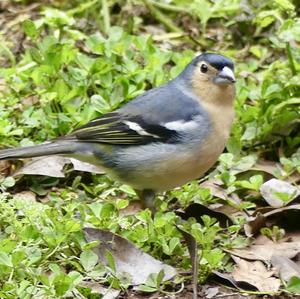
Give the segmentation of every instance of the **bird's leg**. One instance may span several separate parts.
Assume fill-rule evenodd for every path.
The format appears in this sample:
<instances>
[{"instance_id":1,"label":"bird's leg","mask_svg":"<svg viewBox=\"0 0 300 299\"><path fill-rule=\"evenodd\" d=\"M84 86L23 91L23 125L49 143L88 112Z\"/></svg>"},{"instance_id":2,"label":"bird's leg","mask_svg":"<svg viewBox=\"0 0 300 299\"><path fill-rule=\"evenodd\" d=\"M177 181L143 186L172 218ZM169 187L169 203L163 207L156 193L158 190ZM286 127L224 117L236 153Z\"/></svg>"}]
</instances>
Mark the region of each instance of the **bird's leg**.
<instances>
[{"instance_id":1,"label":"bird's leg","mask_svg":"<svg viewBox=\"0 0 300 299\"><path fill-rule=\"evenodd\" d=\"M144 208L148 208L151 210L152 214L153 215L154 215L156 211L155 206L155 193L154 191L149 189L144 189L146 190L135 190L138 196L142 202L143 209Z\"/></svg>"}]
</instances>

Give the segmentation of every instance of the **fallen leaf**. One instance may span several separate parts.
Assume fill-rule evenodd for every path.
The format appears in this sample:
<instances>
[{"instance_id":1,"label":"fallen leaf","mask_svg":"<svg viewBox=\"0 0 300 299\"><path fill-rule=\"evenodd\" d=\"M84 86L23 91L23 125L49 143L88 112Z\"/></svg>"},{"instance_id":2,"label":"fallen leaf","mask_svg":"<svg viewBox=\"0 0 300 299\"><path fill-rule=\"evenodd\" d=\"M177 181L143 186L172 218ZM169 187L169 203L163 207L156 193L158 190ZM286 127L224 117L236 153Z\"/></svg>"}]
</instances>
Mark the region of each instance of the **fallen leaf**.
<instances>
[{"instance_id":1,"label":"fallen leaf","mask_svg":"<svg viewBox=\"0 0 300 299\"><path fill-rule=\"evenodd\" d=\"M122 216L136 215L137 213L143 209L143 205L141 201L131 201L128 206L123 209L119 210L119 215Z\"/></svg>"},{"instance_id":2,"label":"fallen leaf","mask_svg":"<svg viewBox=\"0 0 300 299\"><path fill-rule=\"evenodd\" d=\"M260 190L261 193L263 197L270 206L277 208L285 206L298 196L300 193L299 189L296 187L287 182L280 180L276 179L272 179L268 181L261 185Z\"/></svg>"},{"instance_id":3,"label":"fallen leaf","mask_svg":"<svg viewBox=\"0 0 300 299\"><path fill-rule=\"evenodd\" d=\"M109 263L106 258L108 250L114 258L115 267L116 272L120 274L125 273L129 275L130 283L132 285L136 285L145 284L149 275L153 273L159 273L162 269L165 275L163 281L173 278L176 274L176 270L172 267L161 262L155 259L151 256L135 246L134 244L118 235L111 233L111 232L93 228L84 228L84 234L87 241L88 242L99 240L100 244L93 249L102 263L106 265Z\"/></svg>"},{"instance_id":4,"label":"fallen leaf","mask_svg":"<svg viewBox=\"0 0 300 299\"><path fill-rule=\"evenodd\" d=\"M104 173L103 169L94 165L72 158L57 156L47 156L43 157L33 158L17 171L13 176L26 175L43 175L53 177L57 177L61 178L66 176L63 171L64 166L68 164L72 164L74 169L74 170L100 174Z\"/></svg>"},{"instance_id":5,"label":"fallen leaf","mask_svg":"<svg viewBox=\"0 0 300 299\"><path fill-rule=\"evenodd\" d=\"M252 285L246 281L236 281L233 277L226 273L222 273L218 271L214 270L212 272L212 278L215 282L234 288L247 291L254 291L254 292L258 291L258 288L257 287Z\"/></svg>"},{"instance_id":6,"label":"fallen leaf","mask_svg":"<svg viewBox=\"0 0 300 299\"><path fill-rule=\"evenodd\" d=\"M0 163L0 175L7 176L9 175L11 166L10 162L6 160L1 160Z\"/></svg>"},{"instance_id":7,"label":"fallen leaf","mask_svg":"<svg viewBox=\"0 0 300 299\"><path fill-rule=\"evenodd\" d=\"M271 262L273 266L277 269L280 275L280 278L286 282L287 282L293 277L300 277L300 267L294 262L290 259L284 256L274 255L271 258Z\"/></svg>"},{"instance_id":8,"label":"fallen leaf","mask_svg":"<svg viewBox=\"0 0 300 299\"><path fill-rule=\"evenodd\" d=\"M68 159L70 160L70 161L73 165L74 170L79 171L94 173L99 174L103 174L106 172L99 166L97 166L84 162L78 160L73 158Z\"/></svg>"},{"instance_id":9,"label":"fallen leaf","mask_svg":"<svg viewBox=\"0 0 300 299\"><path fill-rule=\"evenodd\" d=\"M288 206L275 209L269 211L263 214L266 218L267 217L280 213L291 210L300 210L300 204L293 204L295 205L290 205Z\"/></svg>"},{"instance_id":10,"label":"fallen leaf","mask_svg":"<svg viewBox=\"0 0 300 299\"><path fill-rule=\"evenodd\" d=\"M266 221L266 217L263 215L259 213L258 215L252 216L248 218L248 222L244 224L244 230L247 237L250 237L254 235L265 225Z\"/></svg>"},{"instance_id":11,"label":"fallen leaf","mask_svg":"<svg viewBox=\"0 0 300 299\"><path fill-rule=\"evenodd\" d=\"M30 191L23 191L18 193L17 192L14 196L14 199L24 200L25 201L32 202L36 202L36 194L34 192Z\"/></svg>"},{"instance_id":12,"label":"fallen leaf","mask_svg":"<svg viewBox=\"0 0 300 299\"><path fill-rule=\"evenodd\" d=\"M209 208L203 205L197 203L193 203L187 207L184 212L180 212L176 213L183 219L186 220L191 217L193 217L198 221L196 222L202 223L202 221L201 216L206 215L215 218L219 221L221 227L226 227L233 224L233 221L230 216L227 215L221 212L216 211Z\"/></svg>"},{"instance_id":13,"label":"fallen leaf","mask_svg":"<svg viewBox=\"0 0 300 299\"><path fill-rule=\"evenodd\" d=\"M254 235L259 232L261 228L265 226L268 222L268 218L278 214L288 213L288 211L300 211L300 204L293 204L295 205L291 205L279 208L267 207L257 208L253 215L248 217L246 223L244 224L244 228L246 236L250 237ZM289 219L291 218L287 215L285 216ZM285 224L289 224L286 222L285 220ZM295 228L295 225L292 227Z\"/></svg>"},{"instance_id":14,"label":"fallen leaf","mask_svg":"<svg viewBox=\"0 0 300 299\"><path fill-rule=\"evenodd\" d=\"M67 162L68 160L67 158L58 156L46 156L48 157L44 157L34 158L32 159L22 167L15 173L14 172L14 176L25 175L44 175L52 177L65 177L64 173L63 172L63 168Z\"/></svg>"},{"instance_id":15,"label":"fallen leaf","mask_svg":"<svg viewBox=\"0 0 300 299\"><path fill-rule=\"evenodd\" d=\"M270 262L273 255L283 256L288 258L292 258L296 256L300 251L300 241L296 241L292 242L269 242L265 244L254 244L250 246L246 247L242 249L238 249L226 250L226 251L235 256L250 260L259 260L263 261Z\"/></svg>"},{"instance_id":16,"label":"fallen leaf","mask_svg":"<svg viewBox=\"0 0 300 299\"><path fill-rule=\"evenodd\" d=\"M201 183L200 186L201 188L205 188L209 189L212 195L216 197L220 198L224 200L228 200L228 196L224 188L223 188L216 184L216 180L214 179L209 179L211 180L207 180Z\"/></svg>"},{"instance_id":17,"label":"fallen leaf","mask_svg":"<svg viewBox=\"0 0 300 299\"><path fill-rule=\"evenodd\" d=\"M80 286L91 289L92 293L96 293L102 295L101 298L102 299L117 299L121 291L110 288L106 288L101 285L97 282L88 281L84 281L80 283Z\"/></svg>"},{"instance_id":18,"label":"fallen leaf","mask_svg":"<svg viewBox=\"0 0 300 299\"><path fill-rule=\"evenodd\" d=\"M262 171L274 176L278 173L278 174L283 175L284 173L281 167L280 168L280 164L272 161L262 160L260 160L255 163L255 164L251 169L251 170Z\"/></svg>"},{"instance_id":19,"label":"fallen leaf","mask_svg":"<svg viewBox=\"0 0 300 299\"><path fill-rule=\"evenodd\" d=\"M205 298L210 299L215 297L219 292L219 287L209 287L211 288L207 288L205 291Z\"/></svg>"},{"instance_id":20,"label":"fallen leaf","mask_svg":"<svg viewBox=\"0 0 300 299\"><path fill-rule=\"evenodd\" d=\"M269 270L267 269L264 264L260 261L249 262L243 259L237 257L233 257L234 261L235 261L236 265L232 273L233 278L238 281L245 281L256 287L259 291L264 292L277 292L281 284L280 280L276 277L272 277L275 273L275 269Z\"/></svg>"},{"instance_id":21,"label":"fallen leaf","mask_svg":"<svg viewBox=\"0 0 300 299\"><path fill-rule=\"evenodd\" d=\"M236 193L231 193L229 197L227 193L226 194L226 189L220 186L223 184L220 180L216 179L210 179L203 182L199 185L201 188L205 188L209 189L211 194L215 197L222 199L227 202L228 201L232 201L234 204L239 205L243 202L242 201Z\"/></svg>"}]
</instances>

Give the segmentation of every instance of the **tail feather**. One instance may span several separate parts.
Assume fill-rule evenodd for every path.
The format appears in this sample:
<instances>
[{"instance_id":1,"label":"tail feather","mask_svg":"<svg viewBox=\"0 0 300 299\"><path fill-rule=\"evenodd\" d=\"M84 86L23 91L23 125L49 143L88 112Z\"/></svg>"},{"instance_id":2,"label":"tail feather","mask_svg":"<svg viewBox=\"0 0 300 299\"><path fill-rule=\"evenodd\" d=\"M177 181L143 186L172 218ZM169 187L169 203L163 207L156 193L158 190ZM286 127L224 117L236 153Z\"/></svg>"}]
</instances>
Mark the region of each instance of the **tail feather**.
<instances>
[{"instance_id":1,"label":"tail feather","mask_svg":"<svg viewBox=\"0 0 300 299\"><path fill-rule=\"evenodd\" d=\"M26 147L16 148L12 148L8 149L0 150L0 160L6 160L24 158L29 158L43 156L54 155L65 154L69 154L74 152L75 144L70 142L49 142L51 143L46 143L39 145Z\"/></svg>"}]
</instances>

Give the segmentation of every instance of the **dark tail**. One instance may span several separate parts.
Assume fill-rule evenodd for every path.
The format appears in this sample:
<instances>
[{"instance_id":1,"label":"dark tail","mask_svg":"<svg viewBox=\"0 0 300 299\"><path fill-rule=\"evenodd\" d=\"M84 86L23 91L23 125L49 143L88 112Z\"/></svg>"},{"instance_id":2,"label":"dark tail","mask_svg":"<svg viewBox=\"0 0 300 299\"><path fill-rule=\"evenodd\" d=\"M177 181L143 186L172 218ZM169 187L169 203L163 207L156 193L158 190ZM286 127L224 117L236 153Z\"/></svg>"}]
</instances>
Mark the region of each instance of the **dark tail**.
<instances>
[{"instance_id":1,"label":"dark tail","mask_svg":"<svg viewBox=\"0 0 300 299\"><path fill-rule=\"evenodd\" d=\"M25 147L0 150L0 160L4 160L24 158L28 158L35 157L52 155L67 154L73 153L76 146L74 142L48 142L50 143L45 143L40 145Z\"/></svg>"}]
</instances>

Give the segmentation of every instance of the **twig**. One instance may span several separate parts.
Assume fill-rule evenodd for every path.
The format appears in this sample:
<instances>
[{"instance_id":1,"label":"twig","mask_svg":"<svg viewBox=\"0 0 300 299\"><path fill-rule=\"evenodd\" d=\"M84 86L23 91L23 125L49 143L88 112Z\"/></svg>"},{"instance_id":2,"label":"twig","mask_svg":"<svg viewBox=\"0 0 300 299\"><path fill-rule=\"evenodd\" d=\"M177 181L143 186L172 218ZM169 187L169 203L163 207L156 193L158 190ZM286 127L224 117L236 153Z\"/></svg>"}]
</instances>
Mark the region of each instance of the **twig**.
<instances>
[{"instance_id":1,"label":"twig","mask_svg":"<svg viewBox=\"0 0 300 299\"><path fill-rule=\"evenodd\" d=\"M286 52L290 66L293 76L295 76L297 72L296 69L293 58L290 44L288 41L286 44Z\"/></svg>"},{"instance_id":2,"label":"twig","mask_svg":"<svg viewBox=\"0 0 300 299\"><path fill-rule=\"evenodd\" d=\"M154 6L150 0L142 0L143 2L149 10L153 17L157 19L157 21L158 21L167 27L170 31L177 32L182 32L182 30L174 24L170 18L163 14L160 10L155 7Z\"/></svg>"},{"instance_id":3,"label":"twig","mask_svg":"<svg viewBox=\"0 0 300 299\"><path fill-rule=\"evenodd\" d=\"M194 237L190 234L183 230L178 227L177 228L179 229L183 236L187 244L192 266L192 277L193 299L197 299L198 297L198 281L199 269L198 265L199 261L198 252L198 248L197 243Z\"/></svg>"},{"instance_id":4,"label":"twig","mask_svg":"<svg viewBox=\"0 0 300 299\"><path fill-rule=\"evenodd\" d=\"M214 298L224 298L237 295L241 294L238 292L234 292L236 293L222 294L214 296Z\"/></svg>"},{"instance_id":5,"label":"twig","mask_svg":"<svg viewBox=\"0 0 300 299\"><path fill-rule=\"evenodd\" d=\"M102 0L102 12L104 24L104 30L107 35L110 29L110 14L107 0Z\"/></svg>"},{"instance_id":6,"label":"twig","mask_svg":"<svg viewBox=\"0 0 300 299\"><path fill-rule=\"evenodd\" d=\"M183 33L177 32L173 32L164 34L157 35L153 35L153 40L156 41L160 41L174 39L180 38L185 36L186 35L182 32Z\"/></svg>"}]
</instances>

